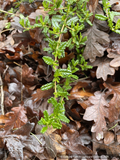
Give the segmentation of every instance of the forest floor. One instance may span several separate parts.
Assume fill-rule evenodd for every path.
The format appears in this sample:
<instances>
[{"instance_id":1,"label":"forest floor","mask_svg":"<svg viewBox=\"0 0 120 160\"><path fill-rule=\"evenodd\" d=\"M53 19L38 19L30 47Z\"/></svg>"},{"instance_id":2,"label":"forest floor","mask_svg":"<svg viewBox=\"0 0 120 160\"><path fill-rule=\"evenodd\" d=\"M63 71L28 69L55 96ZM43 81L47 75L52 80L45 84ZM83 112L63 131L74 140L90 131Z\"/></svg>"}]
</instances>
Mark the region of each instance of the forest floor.
<instances>
[{"instance_id":1,"label":"forest floor","mask_svg":"<svg viewBox=\"0 0 120 160\"><path fill-rule=\"evenodd\" d=\"M43 111L47 110L50 115L53 109L47 101L53 94L53 89L42 91L39 87L53 80L53 70L51 67L44 63L42 57L49 54L42 49L48 45L43 38L44 36L39 28L23 32L24 28L19 23L19 17L15 16L12 17L8 14L1 12L0 15L0 107L0 160L46 160L55 159L59 160L100 159L106 159L119 160L120 150L120 114L119 116L120 108L120 35L111 31L108 26L106 21L101 21L94 18L93 26L89 28L89 32L85 32L88 36L88 38L83 55L88 62L88 64L94 67L85 71L80 70L75 73L80 78L71 84L72 88L69 92L70 93L69 100L65 101L66 116L70 119L70 124L62 123L62 129L57 129L49 128L46 133L42 134L40 132L42 126L38 125L38 121L43 117ZM20 4L19 11L34 21L38 10L42 15L45 12L39 8L43 4L39 1L30 4L26 2ZM96 0L90 0L88 5L91 7L94 12L104 14L101 3ZM66 56L58 61L63 68L65 68L71 59L76 58L75 52L67 53L66 49ZM9 0L5 1L0 0L0 9L7 11L13 7L13 1ZM111 10L120 12L120 4L119 0L114 1L110 0L112 6ZM6 30L5 26L7 22L11 22L11 28ZM114 23L120 18L120 16L115 16ZM69 35L63 35L64 39L69 39Z\"/></svg>"}]
</instances>

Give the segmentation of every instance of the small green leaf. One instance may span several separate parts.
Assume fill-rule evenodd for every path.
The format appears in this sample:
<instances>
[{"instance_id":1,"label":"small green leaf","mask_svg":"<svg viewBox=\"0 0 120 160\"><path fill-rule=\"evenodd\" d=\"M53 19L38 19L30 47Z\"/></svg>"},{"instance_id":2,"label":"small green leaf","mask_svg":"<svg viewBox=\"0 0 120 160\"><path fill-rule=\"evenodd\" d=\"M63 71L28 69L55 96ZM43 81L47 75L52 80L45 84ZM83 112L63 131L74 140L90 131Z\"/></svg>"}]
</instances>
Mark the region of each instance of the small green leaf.
<instances>
[{"instance_id":1,"label":"small green leaf","mask_svg":"<svg viewBox=\"0 0 120 160\"><path fill-rule=\"evenodd\" d=\"M62 128L62 124L53 122L52 123L53 128L61 129Z\"/></svg>"},{"instance_id":2,"label":"small green leaf","mask_svg":"<svg viewBox=\"0 0 120 160\"><path fill-rule=\"evenodd\" d=\"M62 2L62 0L57 0L56 4L56 8L59 8Z\"/></svg>"},{"instance_id":3,"label":"small green leaf","mask_svg":"<svg viewBox=\"0 0 120 160\"><path fill-rule=\"evenodd\" d=\"M96 18L102 21L106 21L108 18L105 16L101 14L95 14L95 18Z\"/></svg>"},{"instance_id":4,"label":"small green leaf","mask_svg":"<svg viewBox=\"0 0 120 160\"><path fill-rule=\"evenodd\" d=\"M49 121L49 115L47 111L46 110L42 113L44 113L44 117L46 121Z\"/></svg>"},{"instance_id":5,"label":"small green leaf","mask_svg":"<svg viewBox=\"0 0 120 160\"><path fill-rule=\"evenodd\" d=\"M49 65L53 65L54 61L51 57L45 56L44 55L43 59L45 63Z\"/></svg>"},{"instance_id":6,"label":"small green leaf","mask_svg":"<svg viewBox=\"0 0 120 160\"><path fill-rule=\"evenodd\" d=\"M66 76L66 77L70 75L71 75L71 71L70 71L66 69L59 69L59 73L60 72L62 76Z\"/></svg>"},{"instance_id":7,"label":"small green leaf","mask_svg":"<svg viewBox=\"0 0 120 160\"><path fill-rule=\"evenodd\" d=\"M67 25L70 26L72 24L70 23L75 23L79 20L77 16L73 17L67 21Z\"/></svg>"},{"instance_id":8,"label":"small green leaf","mask_svg":"<svg viewBox=\"0 0 120 160\"><path fill-rule=\"evenodd\" d=\"M115 30L116 33L120 34L120 30Z\"/></svg>"},{"instance_id":9,"label":"small green leaf","mask_svg":"<svg viewBox=\"0 0 120 160\"><path fill-rule=\"evenodd\" d=\"M50 97L52 98L48 99L48 103L52 103L54 107L55 106L58 104L55 98L54 97Z\"/></svg>"},{"instance_id":10,"label":"small green leaf","mask_svg":"<svg viewBox=\"0 0 120 160\"><path fill-rule=\"evenodd\" d=\"M58 114L59 119L64 122L69 123L70 121L66 116L62 114Z\"/></svg>"},{"instance_id":11,"label":"small green leaf","mask_svg":"<svg viewBox=\"0 0 120 160\"><path fill-rule=\"evenodd\" d=\"M54 84L55 83L51 82L49 83L48 83L42 86L41 89L42 90L48 90L54 86Z\"/></svg>"},{"instance_id":12,"label":"small green leaf","mask_svg":"<svg viewBox=\"0 0 120 160\"><path fill-rule=\"evenodd\" d=\"M19 22L22 27L24 27L24 19L20 19Z\"/></svg>"},{"instance_id":13,"label":"small green leaf","mask_svg":"<svg viewBox=\"0 0 120 160\"><path fill-rule=\"evenodd\" d=\"M43 133L45 133L47 131L48 127L46 126L42 128L40 132Z\"/></svg>"},{"instance_id":14,"label":"small green leaf","mask_svg":"<svg viewBox=\"0 0 120 160\"><path fill-rule=\"evenodd\" d=\"M116 12L112 11L110 13L109 11L110 17L110 18L113 22L114 16L119 16L120 14L120 12Z\"/></svg>"}]
</instances>

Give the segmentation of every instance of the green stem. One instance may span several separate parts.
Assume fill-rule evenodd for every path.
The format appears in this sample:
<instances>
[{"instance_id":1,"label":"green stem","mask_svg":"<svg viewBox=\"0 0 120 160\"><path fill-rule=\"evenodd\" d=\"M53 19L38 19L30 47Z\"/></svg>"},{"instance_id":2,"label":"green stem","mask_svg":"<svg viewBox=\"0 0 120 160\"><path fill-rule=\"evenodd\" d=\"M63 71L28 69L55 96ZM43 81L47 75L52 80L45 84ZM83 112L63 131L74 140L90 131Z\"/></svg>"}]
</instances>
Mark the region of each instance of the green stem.
<instances>
[{"instance_id":1,"label":"green stem","mask_svg":"<svg viewBox=\"0 0 120 160\"><path fill-rule=\"evenodd\" d=\"M59 37L56 49L57 50L60 44L63 30L65 26L65 21L66 23L67 18L66 18L62 27L60 36ZM54 98L56 99L57 88L56 88L57 86L57 82L56 81L54 82L55 88L55 94ZM57 60L57 56L55 56L55 63ZM57 66L55 66L55 72L57 70Z\"/></svg>"},{"instance_id":2,"label":"green stem","mask_svg":"<svg viewBox=\"0 0 120 160\"><path fill-rule=\"evenodd\" d=\"M9 14L17 16L16 15L16 14L5 11L1 9L0 8L0 12L6 13Z\"/></svg>"}]
</instances>

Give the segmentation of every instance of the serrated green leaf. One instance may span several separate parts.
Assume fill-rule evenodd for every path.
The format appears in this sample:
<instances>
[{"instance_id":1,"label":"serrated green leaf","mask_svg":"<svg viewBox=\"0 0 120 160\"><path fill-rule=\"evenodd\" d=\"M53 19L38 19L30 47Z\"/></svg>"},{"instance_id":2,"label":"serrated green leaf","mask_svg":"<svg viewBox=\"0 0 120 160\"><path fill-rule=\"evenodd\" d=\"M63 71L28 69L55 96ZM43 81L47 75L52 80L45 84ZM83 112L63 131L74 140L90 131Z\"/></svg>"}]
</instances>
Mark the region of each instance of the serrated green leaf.
<instances>
[{"instance_id":1,"label":"serrated green leaf","mask_svg":"<svg viewBox=\"0 0 120 160\"><path fill-rule=\"evenodd\" d=\"M66 69L59 69L60 74L63 76L67 76L71 75L72 72Z\"/></svg>"},{"instance_id":2,"label":"serrated green leaf","mask_svg":"<svg viewBox=\"0 0 120 160\"><path fill-rule=\"evenodd\" d=\"M44 55L43 59L45 63L49 65L53 65L54 61L51 57L45 56Z\"/></svg>"},{"instance_id":3,"label":"serrated green leaf","mask_svg":"<svg viewBox=\"0 0 120 160\"><path fill-rule=\"evenodd\" d=\"M47 123L43 117L39 120L41 121L38 121L38 124L42 125L40 124L45 125L47 124Z\"/></svg>"},{"instance_id":4,"label":"serrated green leaf","mask_svg":"<svg viewBox=\"0 0 120 160\"><path fill-rule=\"evenodd\" d=\"M71 77L77 80L78 78L79 77L75 75L71 75ZM79 70L78 67L77 70Z\"/></svg>"},{"instance_id":5,"label":"serrated green leaf","mask_svg":"<svg viewBox=\"0 0 120 160\"><path fill-rule=\"evenodd\" d=\"M43 133L45 133L47 131L48 127L46 126L42 128L40 132Z\"/></svg>"},{"instance_id":6,"label":"serrated green leaf","mask_svg":"<svg viewBox=\"0 0 120 160\"><path fill-rule=\"evenodd\" d=\"M67 47L69 47L70 46L72 42L72 38L70 38L67 42Z\"/></svg>"},{"instance_id":7,"label":"serrated green leaf","mask_svg":"<svg viewBox=\"0 0 120 160\"><path fill-rule=\"evenodd\" d=\"M120 30L115 30L116 33L120 34Z\"/></svg>"},{"instance_id":8,"label":"serrated green leaf","mask_svg":"<svg viewBox=\"0 0 120 160\"><path fill-rule=\"evenodd\" d=\"M39 120L38 123L39 125L43 125L43 124L42 120Z\"/></svg>"},{"instance_id":9,"label":"serrated green leaf","mask_svg":"<svg viewBox=\"0 0 120 160\"><path fill-rule=\"evenodd\" d=\"M52 103L54 107L55 106L58 104L56 99L54 97L50 97L52 98L48 99L48 103Z\"/></svg>"},{"instance_id":10,"label":"serrated green leaf","mask_svg":"<svg viewBox=\"0 0 120 160\"><path fill-rule=\"evenodd\" d=\"M61 42L58 49L61 51L65 50L66 46L67 46L67 42Z\"/></svg>"},{"instance_id":11,"label":"serrated green leaf","mask_svg":"<svg viewBox=\"0 0 120 160\"><path fill-rule=\"evenodd\" d=\"M108 18L105 16L101 14L95 14L95 18L96 18L102 21L106 21Z\"/></svg>"},{"instance_id":12,"label":"serrated green leaf","mask_svg":"<svg viewBox=\"0 0 120 160\"><path fill-rule=\"evenodd\" d=\"M43 112L45 120L48 122L49 120L49 115L47 111L46 110Z\"/></svg>"},{"instance_id":13,"label":"serrated green leaf","mask_svg":"<svg viewBox=\"0 0 120 160\"><path fill-rule=\"evenodd\" d=\"M110 18L113 22L114 16L119 16L120 14L120 12L116 12L113 11L109 12Z\"/></svg>"},{"instance_id":14,"label":"serrated green leaf","mask_svg":"<svg viewBox=\"0 0 120 160\"><path fill-rule=\"evenodd\" d=\"M56 8L59 8L62 2L62 0L57 0L56 4Z\"/></svg>"},{"instance_id":15,"label":"serrated green leaf","mask_svg":"<svg viewBox=\"0 0 120 160\"><path fill-rule=\"evenodd\" d=\"M53 15L52 18L52 23L53 27L58 28L60 28L58 22L61 22L62 16L60 15Z\"/></svg>"},{"instance_id":16,"label":"serrated green leaf","mask_svg":"<svg viewBox=\"0 0 120 160\"><path fill-rule=\"evenodd\" d=\"M54 84L55 83L51 82L49 83L48 83L42 86L41 89L42 90L48 90L54 86Z\"/></svg>"},{"instance_id":17,"label":"serrated green leaf","mask_svg":"<svg viewBox=\"0 0 120 160\"><path fill-rule=\"evenodd\" d=\"M86 19L86 21L91 27L93 25L89 19Z\"/></svg>"},{"instance_id":18,"label":"serrated green leaf","mask_svg":"<svg viewBox=\"0 0 120 160\"><path fill-rule=\"evenodd\" d=\"M53 128L61 129L62 128L62 124L53 122L52 123Z\"/></svg>"},{"instance_id":19,"label":"serrated green leaf","mask_svg":"<svg viewBox=\"0 0 120 160\"><path fill-rule=\"evenodd\" d=\"M19 22L22 27L24 27L24 19L20 19Z\"/></svg>"},{"instance_id":20,"label":"serrated green leaf","mask_svg":"<svg viewBox=\"0 0 120 160\"><path fill-rule=\"evenodd\" d=\"M70 26L72 22L73 23L75 24L75 23L80 19L76 16L74 17L73 17L67 21L67 25Z\"/></svg>"},{"instance_id":21,"label":"serrated green leaf","mask_svg":"<svg viewBox=\"0 0 120 160\"><path fill-rule=\"evenodd\" d=\"M58 114L59 119L64 122L69 123L70 121L66 116L62 114Z\"/></svg>"}]
</instances>

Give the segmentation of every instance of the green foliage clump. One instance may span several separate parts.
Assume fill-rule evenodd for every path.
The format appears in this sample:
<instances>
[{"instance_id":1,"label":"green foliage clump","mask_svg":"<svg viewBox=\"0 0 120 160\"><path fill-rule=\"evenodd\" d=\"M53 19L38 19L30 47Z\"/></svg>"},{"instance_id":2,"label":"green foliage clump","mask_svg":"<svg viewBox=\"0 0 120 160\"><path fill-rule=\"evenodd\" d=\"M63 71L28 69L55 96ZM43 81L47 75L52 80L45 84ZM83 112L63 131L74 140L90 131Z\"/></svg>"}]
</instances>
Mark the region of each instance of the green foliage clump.
<instances>
[{"instance_id":1,"label":"green foliage clump","mask_svg":"<svg viewBox=\"0 0 120 160\"><path fill-rule=\"evenodd\" d=\"M92 67L87 65L87 63L80 52L81 51L80 46L86 45L85 44L86 39L87 41L87 37L82 37L81 31L85 28L85 23L92 25L89 19L92 14L87 9L87 1L85 0L78 1L76 0L68 0L63 4L63 0L44 0L43 2L43 6L45 9L45 11L48 11L48 15L44 17L41 15L38 17L36 17L35 24L31 25L29 20L28 17L24 18L22 14L21 16L20 23L25 29L26 30L32 29L37 27L41 28L46 38L45 39L48 43L48 47L43 49L54 56L54 58L51 58L51 56L44 56L43 59L46 64L51 65L54 71L54 77L52 82L46 84L41 87L42 90L47 90L53 87L54 89L54 97L51 97L48 101L48 103L52 103L52 107L54 108L53 112L50 116L46 110L42 113L44 113L44 118L40 118L42 119L37 123L44 126L41 131L41 133L43 133L51 126L54 128L60 129L62 126L61 121L68 123L69 123L69 119L65 116L65 109L64 105L65 103L64 99L68 99L69 94L68 92L71 88L70 83L79 78L75 74L75 72L79 70L78 66L80 66L82 70L86 70ZM67 68L65 69L60 68L59 63L59 59L65 57L65 49L69 47L69 50L75 49L78 54L78 58L77 60L73 59L68 64ZM68 30L71 35L70 39L67 41L62 41L62 35L68 32ZM64 83L62 85L60 82L61 79L64 79Z\"/></svg>"},{"instance_id":2,"label":"green foliage clump","mask_svg":"<svg viewBox=\"0 0 120 160\"><path fill-rule=\"evenodd\" d=\"M110 10L111 6L109 1L107 0L102 0L103 8L103 9L106 14L107 15L96 14L95 17L100 20L105 21L107 20L108 24L109 28L110 26L110 30L112 30L112 31L117 33L120 34L120 29L119 31L120 27L120 19L118 19L116 24L114 26L113 18L114 20L114 16L120 16L120 13L119 12L115 12Z\"/></svg>"}]
</instances>

